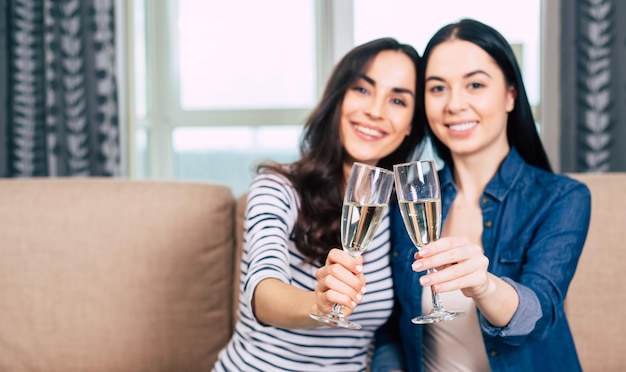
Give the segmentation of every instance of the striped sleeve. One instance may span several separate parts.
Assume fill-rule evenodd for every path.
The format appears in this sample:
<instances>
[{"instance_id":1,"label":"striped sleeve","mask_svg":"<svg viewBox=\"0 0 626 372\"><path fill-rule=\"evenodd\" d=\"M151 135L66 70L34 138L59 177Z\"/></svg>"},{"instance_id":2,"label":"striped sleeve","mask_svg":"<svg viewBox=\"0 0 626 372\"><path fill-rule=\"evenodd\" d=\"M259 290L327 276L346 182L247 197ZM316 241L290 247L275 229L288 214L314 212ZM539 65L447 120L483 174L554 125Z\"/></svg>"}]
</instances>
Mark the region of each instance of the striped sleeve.
<instances>
[{"instance_id":1,"label":"striped sleeve","mask_svg":"<svg viewBox=\"0 0 626 372\"><path fill-rule=\"evenodd\" d=\"M288 180L278 174L261 174L255 178L248 194L246 217L244 227L245 231L244 250L242 260L242 274L244 274L242 293L248 309L252 309L251 303L255 288L262 279L275 278L284 282L290 284L292 279L288 243L297 216L298 204L295 192ZM255 316L250 313L250 317Z\"/></svg>"},{"instance_id":2,"label":"striped sleeve","mask_svg":"<svg viewBox=\"0 0 626 372\"><path fill-rule=\"evenodd\" d=\"M310 262L295 246L292 233L298 213L299 199L290 182L280 175L264 174L256 177L249 191L244 236L244 250L241 263L240 290L238 320L231 340L220 353L213 371L272 371L276 370L318 372L366 371L367 352L375 330L387 321L393 306L393 294L389 253L389 219L386 215L368 248L363 255L363 272L367 281L367 292L350 317L364 327L359 330L323 326L297 329L283 329L259 323L252 313L252 295L259 282L267 278L275 278L302 290L313 291L316 284L315 273L319 266ZM337 219L342 211L337 210Z\"/></svg>"}]
</instances>

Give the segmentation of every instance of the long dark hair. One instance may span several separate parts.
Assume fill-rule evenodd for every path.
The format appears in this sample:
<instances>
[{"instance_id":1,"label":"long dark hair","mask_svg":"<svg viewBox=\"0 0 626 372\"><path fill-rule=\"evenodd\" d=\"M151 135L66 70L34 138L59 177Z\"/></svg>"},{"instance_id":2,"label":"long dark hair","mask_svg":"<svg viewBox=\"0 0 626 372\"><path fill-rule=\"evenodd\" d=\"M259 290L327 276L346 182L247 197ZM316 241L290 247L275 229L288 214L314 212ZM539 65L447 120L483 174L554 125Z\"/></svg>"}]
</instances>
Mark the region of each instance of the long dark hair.
<instances>
[{"instance_id":1,"label":"long dark hair","mask_svg":"<svg viewBox=\"0 0 626 372\"><path fill-rule=\"evenodd\" d=\"M327 83L321 100L313 110L305 123L300 148L301 154L300 159L291 164L263 163L259 165L258 171L272 171L284 175L292 183L300 198L300 208L293 234L295 245L311 262L323 263L330 249L334 247L340 247L340 214L343 196L342 191L345 183L344 162L347 156L343 147L339 133L341 109L346 91L365 71L370 63L380 52L389 50L402 52L413 61L418 75L420 59L418 53L412 46L400 43L392 38L380 38L356 47L346 54L335 67ZM412 121L412 130L398 148L379 162L377 165L391 170L393 164L405 161L416 144L424 137L425 125L422 91L418 89L416 80L415 110Z\"/></svg>"},{"instance_id":2,"label":"long dark hair","mask_svg":"<svg viewBox=\"0 0 626 372\"><path fill-rule=\"evenodd\" d=\"M428 43L423 54L423 71L424 73L431 53L435 47L444 42L453 39L468 41L478 46L486 52L493 58L504 74L507 84L515 88L516 94L513 110L508 114L507 131L507 138L511 147L515 147L523 159L528 163L545 170L553 171L539 136L525 89L520 69L512 49L507 41L498 31L491 27L473 19L463 19L458 22L449 24L438 30ZM433 134L433 143L442 159L452 164L451 151ZM421 76L425 76L422 72Z\"/></svg>"}]
</instances>

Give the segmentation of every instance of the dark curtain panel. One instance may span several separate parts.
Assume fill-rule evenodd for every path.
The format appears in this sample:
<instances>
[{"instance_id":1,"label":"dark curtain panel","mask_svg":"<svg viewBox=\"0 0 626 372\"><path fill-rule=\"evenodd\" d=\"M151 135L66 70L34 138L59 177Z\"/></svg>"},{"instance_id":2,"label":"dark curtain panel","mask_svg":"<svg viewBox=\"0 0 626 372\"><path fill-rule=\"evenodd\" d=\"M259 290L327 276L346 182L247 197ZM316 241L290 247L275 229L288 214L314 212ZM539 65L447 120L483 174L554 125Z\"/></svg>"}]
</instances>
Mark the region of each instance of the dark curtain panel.
<instances>
[{"instance_id":1,"label":"dark curtain panel","mask_svg":"<svg viewBox=\"0 0 626 372\"><path fill-rule=\"evenodd\" d=\"M561 90L562 94L561 153L561 170L565 172L599 172L626 171L626 21L626 0L568 0L562 2L562 60Z\"/></svg>"},{"instance_id":2,"label":"dark curtain panel","mask_svg":"<svg viewBox=\"0 0 626 372\"><path fill-rule=\"evenodd\" d=\"M8 118L8 99L7 95L8 81L7 71L8 59L8 39L7 16L7 4L5 0L0 0L0 177L6 176L8 173L8 140L7 136L8 132L7 122Z\"/></svg>"},{"instance_id":3,"label":"dark curtain panel","mask_svg":"<svg viewBox=\"0 0 626 372\"><path fill-rule=\"evenodd\" d=\"M2 104L0 111L0 177L69 176L115 176L120 174L120 151L117 96L115 77L114 12L114 0L0 0L0 82L0 97Z\"/></svg>"}]
</instances>

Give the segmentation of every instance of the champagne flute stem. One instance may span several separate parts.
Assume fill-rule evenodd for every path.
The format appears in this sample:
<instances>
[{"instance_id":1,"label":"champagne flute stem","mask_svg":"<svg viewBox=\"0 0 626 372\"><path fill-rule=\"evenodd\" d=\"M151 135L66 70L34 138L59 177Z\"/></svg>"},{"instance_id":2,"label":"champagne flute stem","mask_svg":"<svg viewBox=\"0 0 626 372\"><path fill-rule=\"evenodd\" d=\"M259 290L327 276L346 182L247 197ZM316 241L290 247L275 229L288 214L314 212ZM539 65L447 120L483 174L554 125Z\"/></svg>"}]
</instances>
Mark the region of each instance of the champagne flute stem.
<instances>
[{"instance_id":1,"label":"champagne flute stem","mask_svg":"<svg viewBox=\"0 0 626 372\"><path fill-rule=\"evenodd\" d=\"M344 317L343 306L336 303L332 306L331 312L334 316L342 318Z\"/></svg>"},{"instance_id":2,"label":"champagne flute stem","mask_svg":"<svg viewBox=\"0 0 626 372\"><path fill-rule=\"evenodd\" d=\"M441 311L445 310L443 306L440 298L437 292L435 292L434 286L431 286L431 290L432 304L434 311ZM434 269L429 269L427 270L428 274L433 273L437 271Z\"/></svg>"}]
</instances>

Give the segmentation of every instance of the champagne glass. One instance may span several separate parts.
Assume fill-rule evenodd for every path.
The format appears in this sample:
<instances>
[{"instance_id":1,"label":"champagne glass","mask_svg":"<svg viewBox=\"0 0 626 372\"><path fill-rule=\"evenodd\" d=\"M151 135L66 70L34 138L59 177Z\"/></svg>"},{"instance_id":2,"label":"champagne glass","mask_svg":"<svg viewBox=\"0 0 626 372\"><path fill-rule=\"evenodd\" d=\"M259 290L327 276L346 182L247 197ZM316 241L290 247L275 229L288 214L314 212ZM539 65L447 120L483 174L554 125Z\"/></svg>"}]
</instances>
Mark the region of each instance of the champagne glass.
<instances>
[{"instance_id":1,"label":"champagne glass","mask_svg":"<svg viewBox=\"0 0 626 372\"><path fill-rule=\"evenodd\" d=\"M355 162L352 167L348 180L342 208L341 227L341 242L343 250L351 256L355 258L359 257L371 241L384 216L389 200L394 181L393 172L385 169L361 163ZM343 313L343 306L335 303L329 314L309 314L312 318L325 323L352 329L361 329L362 326L348 320Z\"/></svg>"},{"instance_id":2,"label":"champagne glass","mask_svg":"<svg viewBox=\"0 0 626 372\"><path fill-rule=\"evenodd\" d=\"M418 250L432 241L438 240L440 236L442 213L439 181L435 164L433 160L424 160L394 165L396 190L399 206L404 223L411 240ZM418 324L427 324L455 319L463 316L464 312L449 311L444 308L438 295L431 286L432 298L432 310L427 314L413 318L411 323ZM429 273L436 271L435 269L428 269Z\"/></svg>"}]
</instances>

